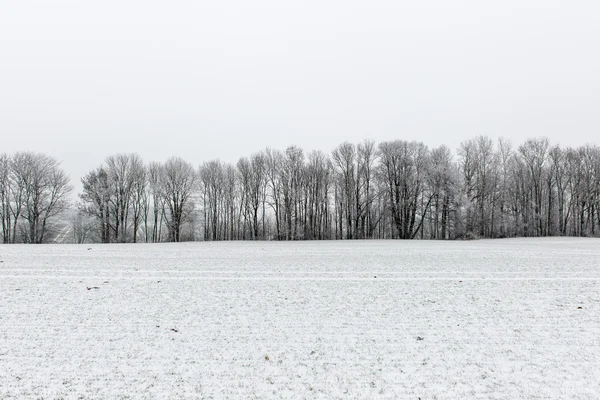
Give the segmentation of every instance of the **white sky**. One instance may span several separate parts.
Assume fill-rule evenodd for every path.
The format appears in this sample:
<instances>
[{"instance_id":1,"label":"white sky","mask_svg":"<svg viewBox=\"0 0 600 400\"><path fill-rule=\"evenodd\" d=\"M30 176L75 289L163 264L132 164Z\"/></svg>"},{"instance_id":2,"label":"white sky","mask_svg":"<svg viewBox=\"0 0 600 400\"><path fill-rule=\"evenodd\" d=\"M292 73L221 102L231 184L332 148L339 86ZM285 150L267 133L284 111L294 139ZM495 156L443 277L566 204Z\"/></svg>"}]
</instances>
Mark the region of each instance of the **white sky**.
<instances>
[{"instance_id":1,"label":"white sky","mask_svg":"<svg viewBox=\"0 0 600 400\"><path fill-rule=\"evenodd\" d=\"M294 143L306 149L330 150L343 141L404 139L424 141L429 147L447 143L454 151L461 141L483 134L496 138L502 136L519 143L529 137L548 136L554 144L575 145L598 141L600 126L600 4L596 1L518 0L488 1L308 0L298 1L266 0L172 1L138 0L2 0L0 4L0 153L27 150L45 152L62 161L77 189L79 178L116 152L137 152L147 161L178 155L197 165L214 158L235 162L239 157L267 147L283 148Z\"/></svg>"}]
</instances>

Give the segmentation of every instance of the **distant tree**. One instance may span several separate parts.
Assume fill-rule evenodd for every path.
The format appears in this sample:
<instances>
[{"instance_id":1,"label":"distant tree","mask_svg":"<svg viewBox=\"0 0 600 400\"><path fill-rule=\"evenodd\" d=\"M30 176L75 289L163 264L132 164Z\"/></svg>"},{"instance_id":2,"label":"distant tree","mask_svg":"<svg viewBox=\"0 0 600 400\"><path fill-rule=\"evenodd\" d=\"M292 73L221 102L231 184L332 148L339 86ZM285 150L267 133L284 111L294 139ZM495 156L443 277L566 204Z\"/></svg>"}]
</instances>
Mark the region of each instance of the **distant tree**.
<instances>
[{"instance_id":1,"label":"distant tree","mask_svg":"<svg viewBox=\"0 0 600 400\"><path fill-rule=\"evenodd\" d=\"M143 162L139 156L133 155L130 160L130 173L132 182L131 191L131 205L133 229L133 235L132 239L135 244L138 240L138 236L143 220L143 216L147 214L148 204L147 175L147 171Z\"/></svg>"},{"instance_id":2,"label":"distant tree","mask_svg":"<svg viewBox=\"0 0 600 400\"><path fill-rule=\"evenodd\" d=\"M27 152L15 154L14 172L15 180L20 188L16 190L22 192L22 217L27 222L22 231L23 240L28 243L43 243L49 240L48 234L55 219L68 208L68 194L72 191L67 174L61 169L58 161L44 154Z\"/></svg>"},{"instance_id":3,"label":"distant tree","mask_svg":"<svg viewBox=\"0 0 600 400\"><path fill-rule=\"evenodd\" d=\"M12 156L6 155L2 155L0 159L0 177L2 185L0 189L0 199L2 202L2 212L3 243L16 243L18 236L17 232L20 225L19 221L23 211L26 199L26 181L23 179L27 176L25 172L28 167L30 157L25 153L17 153Z\"/></svg>"},{"instance_id":4,"label":"distant tree","mask_svg":"<svg viewBox=\"0 0 600 400\"><path fill-rule=\"evenodd\" d=\"M110 205L111 197L111 187L109 183L109 177L104 167L99 167L95 170L90 172L81 179L83 189L79 196L81 202L79 208L83 214L94 218L97 223L98 235L102 243L110 243L112 238L111 233L111 209Z\"/></svg>"},{"instance_id":5,"label":"distant tree","mask_svg":"<svg viewBox=\"0 0 600 400\"><path fill-rule=\"evenodd\" d=\"M431 168L429 176L429 185L432 197L430 237L433 239L446 239L450 238L450 228L452 216L453 206L457 195L456 190L458 175L458 171L453 163L451 151L448 147L443 145L431 151Z\"/></svg>"},{"instance_id":6,"label":"distant tree","mask_svg":"<svg viewBox=\"0 0 600 400\"><path fill-rule=\"evenodd\" d=\"M144 226L146 241L155 243L161 241L162 235L162 229L165 212L165 204L162 185L163 179L162 180L163 169L161 164L157 162L150 162L146 168L147 185L146 189L148 193L146 206L144 209ZM151 226L151 233L148 232Z\"/></svg>"},{"instance_id":7,"label":"distant tree","mask_svg":"<svg viewBox=\"0 0 600 400\"><path fill-rule=\"evenodd\" d=\"M336 193L336 202L340 224L339 227L339 238L353 239L356 235L356 228L355 224L358 214L356 207L360 202L357 195L359 191L360 179L357 173L356 160L357 154L355 145L346 141L332 151L333 162L336 168L338 189Z\"/></svg>"},{"instance_id":8,"label":"distant tree","mask_svg":"<svg viewBox=\"0 0 600 400\"><path fill-rule=\"evenodd\" d=\"M463 192L465 196L465 206L466 210L465 223L465 230L464 235L471 236L475 234L474 229L474 213L473 211L476 198L477 181L476 177L477 171L477 145L475 140L472 139L461 143L458 152L460 169L462 176L463 188Z\"/></svg>"},{"instance_id":9,"label":"distant tree","mask_svg":"<svg viewBox=\"0 0 600 400\"><path fill-rule=\"evenodd\" d=\"M281 171L283 167L284 157L281 151L268 148L265 150L266 166L266 176L268 197L267 202L271 208L274 214L275 224L275 238L279 240L284 238L282 222L282 196L283 198L282 178Z\"/></svg>"},{"instance_id":10,"label":"distant tree","mask_svg":"<svg viewBox=\"0 0 600 400\"><path fill-rule=\"evenodd\" d=\"M429 174L431 159L427 148L423 143L398 141L382 142L379 147L380 151L380 175L385 184L388 195L388 206L392 217L394 230L392 236L403 239L413 239L420 232L431 203L433 196L426 186L426 178Z\"/></svg>"},{"instance_id":11,"label":"distant tree","mask_svg":"<svg viewBox=\"0 0 600 400\"><path fill-rule=\"evenodd\" d=\"M110 190L110 199L111 213L113 220L112 224L115 242L127 242L131 240L129 229L131 224L129 218L130 212L134 211L134 230L138 229L141 207L140 203L134 204L134 198L136 194L136 185L143 185L144 169L143 162L137 154L124 154L120 153L107 158L105 162ZM137 231L132 234L134 242L137 238Z\"/></svg>"},{"instance_id":12,"label":"distant tree","mask_svg":"<svg viewBox=\"0 0 600 400\"><path fill-rule=\"evenodd\" d=\"M86 243L94 240L93 236L95 228L95 221L88 216L80 212L76 212L71 218L71 226L73 238L73 242L79 244Z\"/></svg>"},{"instance_id":13,"label":"distant tree","mask_svg":"<svg viewBox=\"0 0 600 400\"><path fill-rule=\"evenodd\" d=\"M515 236L515 231L514 222L515 220L513 211L510 206L510 195L513 184L511 177L511 166L514 155L510 141L503 139L499 139L497 149L497 157L498 162L497 166L498 170L498 199L497 203L499 219L498 237L504 237Z\"/></svg>"},{"instance_id":14,"label":"distant tree","mask_svg":"<svg viewBox=\"0 0 600 400\"><path fill-rule=\"evenodd\" d=\"M285 226L285 240L295 240L303 237L299 231L299 224L302 219L302 211L303 183L304 173L303 175L305 157L302 149L295 146L291 146L286 149L279 171L278 181L281 186L282 208L282 225Z\"/></svg>"},{"instance_id":15,"label":"distant tree","mask_svg":"<svg viewBox=\"0 0 600 400\"><path fill-rule=\"evenodd\" d=\"M549 151L548 155L549 163L549 167L555 180L556 200L556 209L558 225L557 230L558 235L566 235L566 229L568 221L567 198L567 191L568 189L570 176L566 172L566 161L565 152L558 146L554 146Z\"/></svg>"},{"instance_id":16,"label":"distant tree","mask_svg":"<svg viewBox=\"0 0 600 400\"><path fill-rule=\"evenodd\" d=\"M14 188L12 177L12 157L6 154L0 154L0 216L2 224L2 243L14 243L13 224L17 225L15 220L14 222L15 213L13 200ZM19 210L16 214L18 219Z\"/></svg>"},{"instance_id":17,"label":"distant tree","mask_svg":"<svg viewBox=\"0 0 600 400\"><path fill-rule=\"evenodd\" d=\"M326 154L320 151L313 151L308 154L308 158L304 173L305 176L304 181L306 186L305 195L305 210L304 239L331 239L330 227L331 223L330 212L330 189L332 184L333 168L331 161L328 159Z\"/></svg>"},{"instance_id":18,"label":"distant tree","mask_svg":"<svg viewBox=\"0 0 600 400\"><path fill-rule=\"evenodd\" d=\"M204 240L230 240L237 239L237 235L240 229L238 216L241 212L242 205L238 205L238 182L239 178L237 172L234 167L228 164L223 164L218 160L214 160L200 165L199 174L201 195L203 207L204 233Z\"/></svg>"},{"instance_id":19,"label":"distant tree","mask_svg":"<svg viewBox=\"0 0 600 400\"><path fill-rule=\"evenodd\" d=\"M246 226L249 226L252 240L260 239L259 232L261 226L259 217L259 213L264 209L265 197L265 188L267 180L267 162L264 153L255 153L250 159L243 157L238 161L237 166L240 178L244 221L243 234L245 239Z\"/></svg>"},{"instance_id":20,"label":"distant tree","mask_svg":"<svg viewBox=\"0 0 600 400\"><path fill-rule=\"evenodd\" d=\"M547 220L543 214L544 188L544 169L546 162L549 145L547 137L539 139L529 139L519 147L519 154L524 168L522 177L525 179L524 185L529 186L529 192L526 197L532 200L524 205L528 210L527 215L531 216L531 223L528 217L527 235L540 236L545 236L547 229Z\"/></svg>"},{"instance_id":21,"label":"distant tree","mask_svg":"<svg viewBox=\"0 0 600 400\"><path fill-rule=\"evenodd\" d=\"M178 157L174 157L167 160L163 166L162 181L163 196L167 211L168 211L166 221L169 234L169 241L178 243L181 239L181 234L182 226L191 214L194 208L194 203L192 197L196 189L197 177L196 172L191 164Z\"/></svg>"},{"instance_id":22,"label":"distant tree","mask_svg":"<svg viewBox=\"0 0 600 400\"><path fill-rule=\"evenodd\" d=\"M374 217L372 207L376 197L376 191L373 186L375 165L378 155L377 149L373 140L365 140L357 146L358 164L357 194L356 197L357 201L356 212L357 218L356 222L357 230L357 238L370 238L375 230L379 220Z\"/></svg>"}]
</instances>

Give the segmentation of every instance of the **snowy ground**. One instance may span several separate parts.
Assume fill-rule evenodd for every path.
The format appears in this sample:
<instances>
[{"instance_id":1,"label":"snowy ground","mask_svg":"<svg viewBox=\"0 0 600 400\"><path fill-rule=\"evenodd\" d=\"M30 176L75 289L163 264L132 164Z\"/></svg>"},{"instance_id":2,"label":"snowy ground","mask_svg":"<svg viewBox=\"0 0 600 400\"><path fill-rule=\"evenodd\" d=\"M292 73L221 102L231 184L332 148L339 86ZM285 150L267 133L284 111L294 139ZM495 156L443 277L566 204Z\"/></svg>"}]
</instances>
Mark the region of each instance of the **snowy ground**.
<instances>
[{"instance_id":1,"label":"snowy ground","mask_svg":"<svg viewBox=\"0 0 600 400\"><path fill-rule=\"evenodd\" d=\"M600 239L513 239L469 242L424 242L414 241L259 243L201 243L146 245L94 245L0 246L0 398L262 398L517 399L600 399Z\"/></svg>"}]
</instances>

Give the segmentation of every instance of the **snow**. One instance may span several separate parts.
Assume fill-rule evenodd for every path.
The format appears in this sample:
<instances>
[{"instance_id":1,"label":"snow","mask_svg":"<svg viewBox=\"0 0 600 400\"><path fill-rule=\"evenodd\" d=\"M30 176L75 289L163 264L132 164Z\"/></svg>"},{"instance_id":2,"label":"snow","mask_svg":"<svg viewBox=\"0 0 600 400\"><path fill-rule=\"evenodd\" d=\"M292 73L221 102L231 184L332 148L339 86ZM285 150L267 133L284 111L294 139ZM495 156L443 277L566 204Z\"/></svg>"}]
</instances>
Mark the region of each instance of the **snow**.
<instances>
[{"instance_id":1,"label":"snow","mask_svg":"<svg viewBox=\"0 0 600 400\"><path fill-rule=\"evenodd\" d=\"M600 240L594 239L552 238L462 242L396 241L187 243L183 244L0 246L0 398L285 398L540 399L600 399Z\"/></svg>"}]
</instances>

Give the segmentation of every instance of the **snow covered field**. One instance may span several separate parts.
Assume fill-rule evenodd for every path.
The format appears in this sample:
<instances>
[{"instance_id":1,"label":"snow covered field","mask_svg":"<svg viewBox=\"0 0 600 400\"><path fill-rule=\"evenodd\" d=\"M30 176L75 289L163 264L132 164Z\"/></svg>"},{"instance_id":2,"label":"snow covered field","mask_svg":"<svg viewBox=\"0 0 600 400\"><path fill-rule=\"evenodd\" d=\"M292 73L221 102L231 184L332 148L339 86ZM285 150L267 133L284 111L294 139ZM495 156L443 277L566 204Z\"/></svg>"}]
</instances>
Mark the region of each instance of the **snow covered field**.
<instances>
[{"instance_id":1,"label":"snow covered field","mask_svg":"<svg viewBox=\"0 0 600 400\"><path fill-rule=\"evenodd\" d=\"M511 239L491 241L457 242L414 241L257 243L199 243L144 245L78 245L0 246L0 398L219 398L504 399L600 399L600 241L592 239Z\"/></svg>"}]
</instances>

